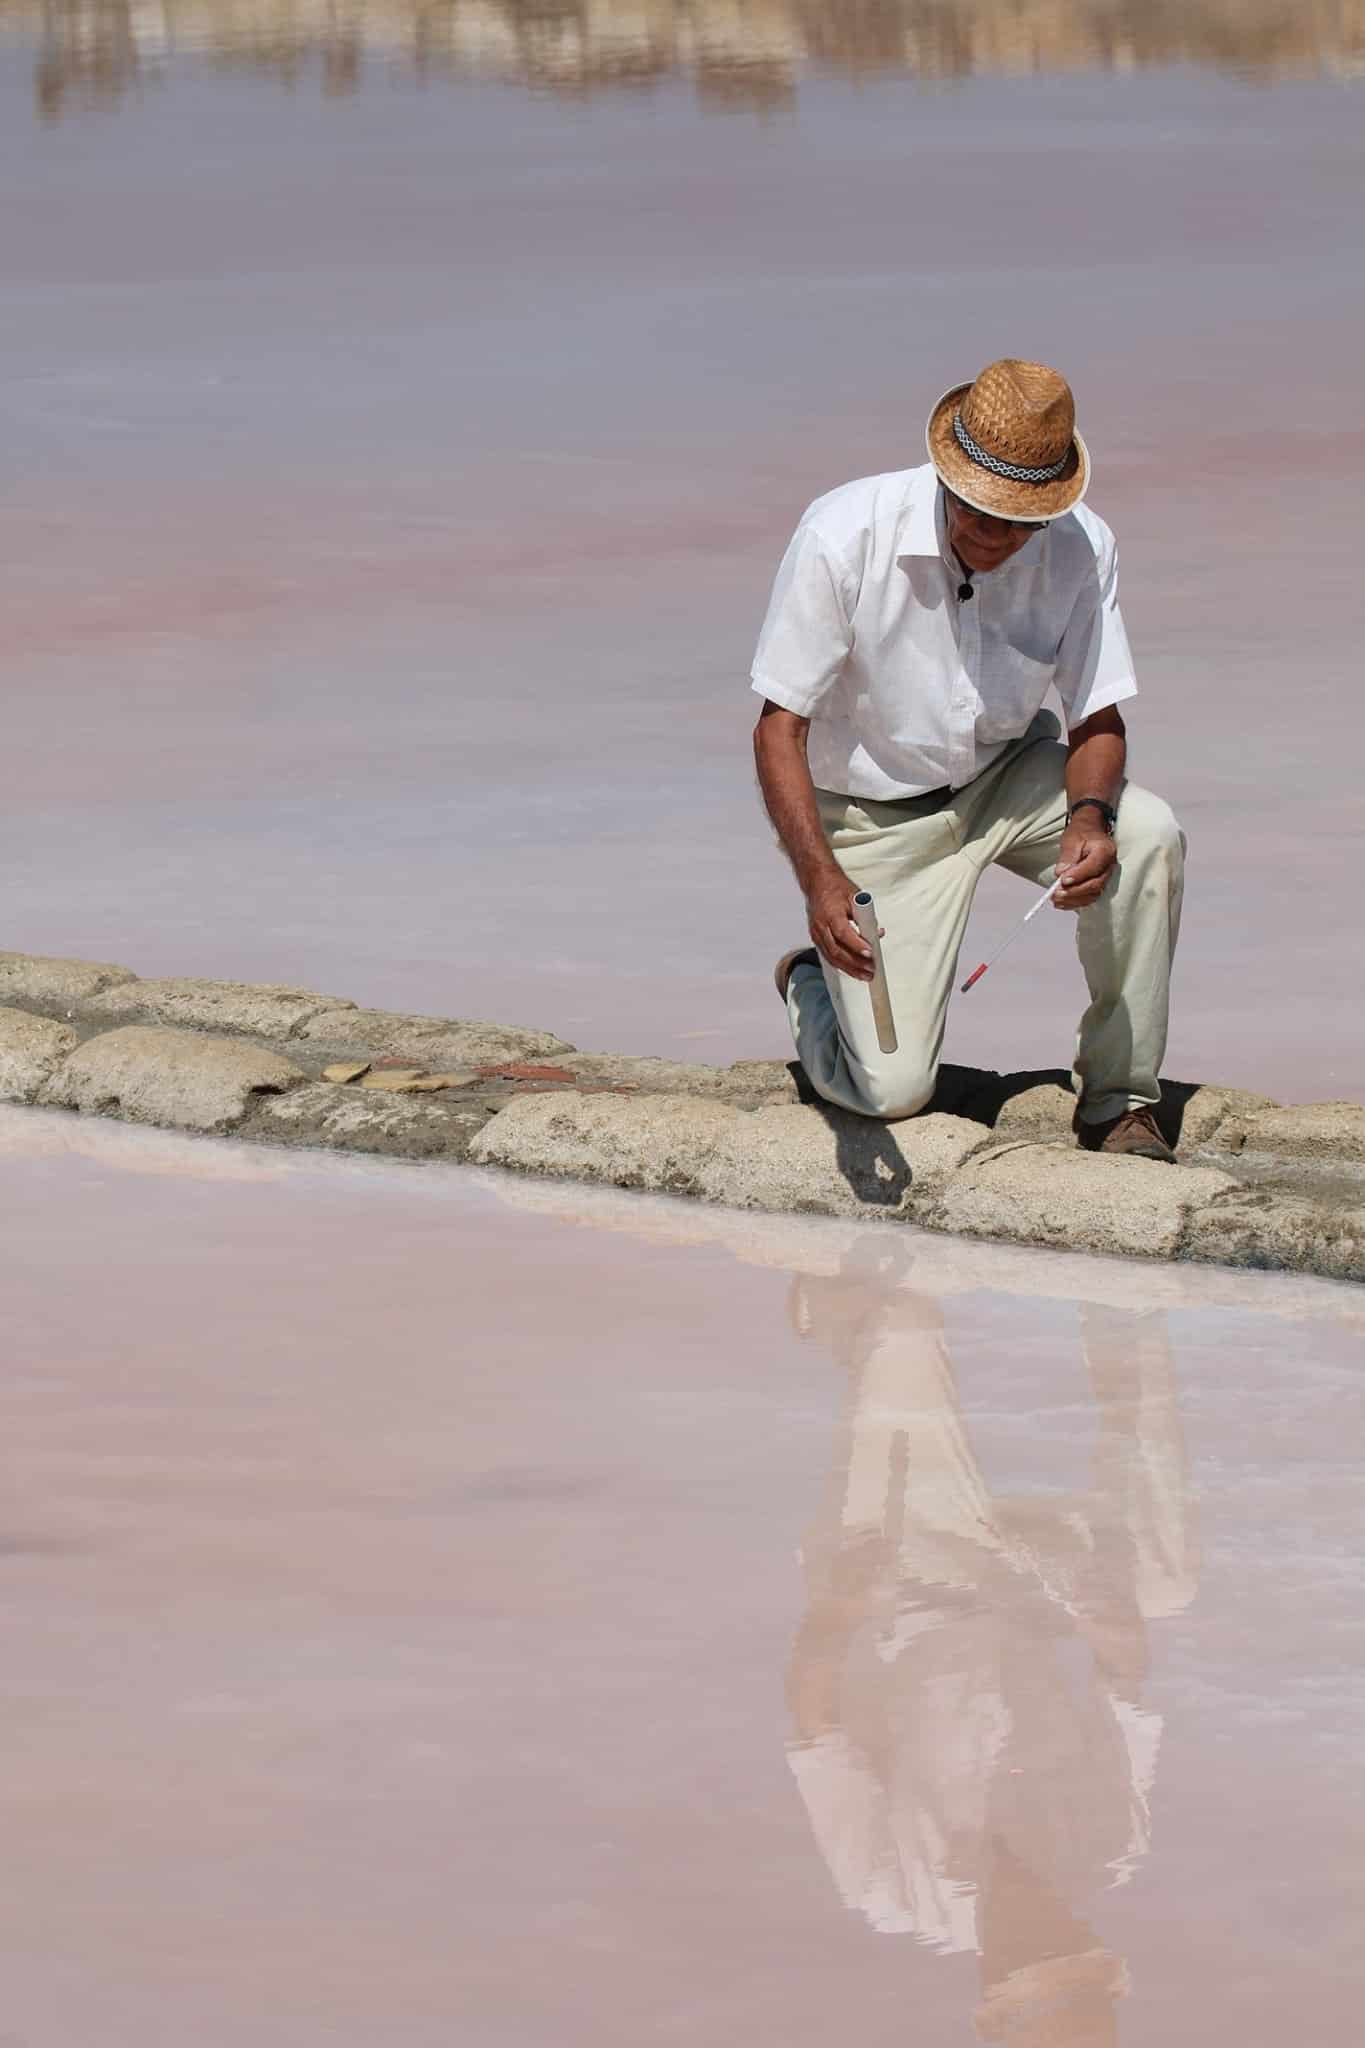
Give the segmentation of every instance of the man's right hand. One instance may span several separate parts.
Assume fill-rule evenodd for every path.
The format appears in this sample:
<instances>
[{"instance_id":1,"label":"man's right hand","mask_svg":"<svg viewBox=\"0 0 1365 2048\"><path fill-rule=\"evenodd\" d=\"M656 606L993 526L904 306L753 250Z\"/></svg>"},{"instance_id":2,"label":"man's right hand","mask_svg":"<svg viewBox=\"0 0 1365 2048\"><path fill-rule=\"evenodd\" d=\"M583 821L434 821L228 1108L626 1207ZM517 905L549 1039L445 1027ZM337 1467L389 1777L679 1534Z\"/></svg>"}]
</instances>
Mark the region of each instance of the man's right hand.
<instances>
[{"instance_id":1,"label":"man's right hand","mask_svg":"<svg viewBox=\"0 0 1365 2048\"><path fill-rule=\"evenodd\" d=\"M817 879L807 894L808 928L813 941L826 961L841 972L861 981L871 982L875 971L872 951L852 921L855 888L838 869Z\"/></svg>"},{"instance_id":2,"label":"man's right hand","mask_svg":"<svg viewBox=\"0 0 1365 2048\"><path fill-rule=\"evenodd\" d=\"M766 700L755 730L756 769L766 808L805 894L810 935L823 958L836 969L866 983L874 977L873 955L851 920L855 890L832 857L824 834L806 752L810 721Z\"/></svg>"}]
</instances>

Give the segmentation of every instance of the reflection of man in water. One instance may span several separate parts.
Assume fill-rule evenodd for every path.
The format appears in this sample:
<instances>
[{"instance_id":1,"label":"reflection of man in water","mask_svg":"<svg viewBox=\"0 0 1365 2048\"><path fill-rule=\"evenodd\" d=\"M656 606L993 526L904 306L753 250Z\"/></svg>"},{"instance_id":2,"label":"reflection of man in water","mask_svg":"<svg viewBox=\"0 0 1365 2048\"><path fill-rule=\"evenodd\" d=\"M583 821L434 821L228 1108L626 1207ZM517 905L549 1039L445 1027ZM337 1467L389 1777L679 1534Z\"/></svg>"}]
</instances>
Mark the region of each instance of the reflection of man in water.
<instances>
[{"instance_id":1,"label":"reflection of man in water","mask_svg":"<svg viewBox=\"0 0 1365 2048\"><path fill-rule=\"evenodd\" d=\"M844 1438L826 1499L803 1552L810 1599L790 1662L791 1766L839 1894L881 1931L910 1933L945 1952L979 1952L984 1992L975 2016L980 2037L1020 2048L1112 2048L1127 1972L1083 1917L1090 1893L1125 1879L1149 1844L1148 1797L1162 1724L1139 1706L1148 1619L1179 1612L1192 1597L1194 1564L1186 1521L1183 1456L1163 1314L1083 1308L1084 1348L1099 1422L1088 1485L1068 1493L990 1493L960 1414L940 1308L929 1296L798 1278L792 1301L798 1329L829 1343L851 1377Z\"/></svg>"}]
</instances>

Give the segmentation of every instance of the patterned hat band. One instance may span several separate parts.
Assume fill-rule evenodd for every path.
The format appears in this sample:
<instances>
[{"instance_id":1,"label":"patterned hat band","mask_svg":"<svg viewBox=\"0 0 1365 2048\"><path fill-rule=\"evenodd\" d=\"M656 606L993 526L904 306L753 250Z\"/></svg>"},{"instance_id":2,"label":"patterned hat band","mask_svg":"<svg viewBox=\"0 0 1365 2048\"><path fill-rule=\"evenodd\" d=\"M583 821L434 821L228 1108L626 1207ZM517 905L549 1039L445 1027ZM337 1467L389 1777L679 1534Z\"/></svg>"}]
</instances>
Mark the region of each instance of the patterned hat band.
<instances>
[{"instance_id":1,"label":"patterned hat band","mask_svg":"<svg viewBox=\"0 0 1365 2048\"><path fill-rule=\"evenodd\" d=\"M1060 477L1072 455L1070 446L1058 462L1039 467L1028 467L1003 461L981 447L973 438L963 423L960 410L953 417L953 430L958 444L971 461L1000 477L1020 483L1039 484L1053 481Z\"/></svg>"}]
</instances>

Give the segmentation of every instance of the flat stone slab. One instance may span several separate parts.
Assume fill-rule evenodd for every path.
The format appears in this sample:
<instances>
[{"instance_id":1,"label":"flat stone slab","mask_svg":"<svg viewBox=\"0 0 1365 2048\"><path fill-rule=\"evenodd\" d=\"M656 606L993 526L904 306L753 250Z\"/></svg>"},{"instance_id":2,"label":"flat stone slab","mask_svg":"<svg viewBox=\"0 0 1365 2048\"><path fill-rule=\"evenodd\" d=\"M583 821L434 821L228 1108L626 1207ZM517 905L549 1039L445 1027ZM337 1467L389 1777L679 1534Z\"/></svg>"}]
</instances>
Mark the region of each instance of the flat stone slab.
<instances>
[{"instance_id":1,"label":"flat stone slab","mask_svg":"<svg viewBox=\"0 0 1365 2048\"><path fill-rule=\"evenodd\" d=\"M279 1096L263 1098L255 1107L248 1135L262 1140L391 1157L464 1161L472 1140L494 1112L491 1106L464 1102L461 1097L363 1092L326 1083L311 1083Z\"/></svg>"},{"instance_id":2,"label":"flat stone slab","mask_svg":"<svg viewBox=\"0 0 1365 2048\"><path fill-rule=\"evenodd\" d=\"M486 1124L470 1149L471 1159L531 1173L695 1197L740 1208L840 1216L905 1214L930 1199L969 1154L988 1140L981 1127L961 1119L933 1115L890 1128L871 1120L801 1105L780 1105L747 1112L721 1102L685 1097L560 1094L517 1097Z\"/></svg>"},{"instance_id":3,"label":"flat stone slab","mask_svg":"<svg viewBox=\"0 0 1365 2048\"><path fill-rule=\"evenodd\" d=\"M1219 1264L1276 1270L1285 1268L1340 1280L1365 1281L1365 1203L1319 1201L1281 1190L1238 1187L1220 1194L1193 1215L1185 1254L1194 1259Z\"/></svg>"},{"instance_id":4,"label":"flat stone slab","mask_svg":"<svg viewBox=\"0 0 1365 2048\"><path fill-rule=\"evenodd\" d=\"M92 1038L73 1052L38 1095L43 1103L137 1122L207 1133L226 1133L241 1124L259 1093L288 1089L306 1079L288 1060L264 1047L160 1026L128 1026Z\"/></svg>"},{"instance_id":5,"label":"flat stone slab","mask_svg":"<svg viewBox=\"0 0 1365 2048\"><path fill-rule=\"evenodd\" d=\"M1268 1105L1246 1118L1243 1127L1246 1149L1264 1151L1287 1157L1332 1163L1365 1164L1365 1106L1346 1101L1294 1106Z\"/></svg>"},{"instance_id":6,"label":"flat stone slab","mask_svg":"<svg viewBox=\"0 0 1365 2048\"><path fill-rule=\"evenodd\" d=\"M722 1067L650 1057L574 1052L568 1063L580 1082L639 1089L645 1092L707 1097L751 1108L799 1101L797 1086L789 1067L782 1062L748 1061Z\"/></svg>"},{"instance_id":7,"label":"flat stone slab","mask_svg":"<svg viewBox=\"0 0 1365 2048\"><path fill-rule=\"evenodd\" d=\"M1009 1097L1002 1106L994 1125L995 1140L1072 1140L1072 1120L1076 1105L1074 1094L1056 1083L1041 1083Z\"/></svg>"},{"instance_id":8,"label":"flat stone slab","mask_svg":"<svg viewBox=\"0 0 1365 2048\"><path fill-rule=\"evenodd\" d=\"M1173 1133L1178 1120L1178 1143L1182 1150L1215 1145L1225 1150L1240 1150L1247 1121L1272 1105L1268 1098L1247 1091L1208 1085L1191 1087L1173 1086L1167 1089L1169 1127Z\"/></svg>"},{"instance_id":9,"label":"flat stone slab","mask_svg":"<svg viewBox=\"0 0 1365 2048\"><path fill-rule=\"evenodd\" d=\"M27 1103L35 1101L42 1087L76 1045L76 1033L69 1026L20 1010L0 1007L0 1101Z\"/></svg>"},{"instance_id":10,"label":"flat stone slab","mask_svg":"<svg viewBox=\"0 0 1365 2048\"><path fill-rule=\"evenodd\" d=\"M260 985L200 979L141 979L113 987L83 1002L85 1016L109 1021L137 1017L189 1028L237 1032L265 1038L288 1039L318 1010L340 1008L336 999L314 991L278 985Z\"/></svg>"},{"instance_id":11,"label":"flat stone slab","mask_svg":"<svg viewBox=\"0 0 1365 2048\"><path fill-rule=\"evenodd\" d=\"M296 1035L304 1042L345 1050L407 1059L430 1070L477 1068L505 1060L520 1060L572 1052L572 1048L553 1034L474 1020L450 1020L335 1004L308 1018Z\"/></svg>"},{"instance_id":12,"label":"flat stone slab","mask_svg":"<svg viewBox=\"0 0 1365 2048\"><path fill-rule=\"evenodd\" d=\"M80 1004L118 984L132 983L138 979L133 970L110 963L0 951L0 1003L27 1002L53 1007Z\"/></svg>"},{"instance_id":13,"label":"flat stone slab","mask_svg":"<svg viewBox=\"0 0 1365 2048\"><path fill-rule=\"evenodd\" d=\"M952 1178L928 1221L940 1229L1018 1243L1133 1257L1176 1257L1183 1251L1192 1216L1238 1184L1230 1176L1211 1168L1190 1168L1153 1161L1088 1153L1047 1144L1022 1143L975 1156Z\"/></svg>"}]
</instances>

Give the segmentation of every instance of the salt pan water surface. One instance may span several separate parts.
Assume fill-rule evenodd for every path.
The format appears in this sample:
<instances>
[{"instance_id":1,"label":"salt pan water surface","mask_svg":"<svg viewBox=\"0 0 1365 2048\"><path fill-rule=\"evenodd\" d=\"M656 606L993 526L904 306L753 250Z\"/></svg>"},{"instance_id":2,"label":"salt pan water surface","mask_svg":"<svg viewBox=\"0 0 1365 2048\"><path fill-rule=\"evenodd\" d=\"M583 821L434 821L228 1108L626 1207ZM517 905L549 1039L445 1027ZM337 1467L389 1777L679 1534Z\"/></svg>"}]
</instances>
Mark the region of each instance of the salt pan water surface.
<instances>
[{"instance_id":1,"label":"salt pan water surface","mask_svg":"<svg viewBox=\"0 0 1365 2048\"><path fill-rule=\"evenodd\" d=\"M766 966L800 931L796 898L758 818L748 763L747 663L775 561L804 503L842 478L917 461L928 403L996 353L1037 354L1069 369L1096 459L1095 504L1121 535L1126 609L1147 691L1134 715L1134 772L1172 797L1191 834L1191 887L1169 1071L1301 1098L1365 1092L1357 1009L1362 491L1360 193L1359 9L923 6L911 0L819 17L804 7L59 8L0 7L0 244L8 290L0 381L0 585L9 654L6 944L127 959L141 970L301 980L371 1002L548 1025L581 1045L731 1057L785 1049ZM1004 1066L1065 1064L1081 995L1060 916L949 1021L949 1057ZM1020 893L1003 880L982 894L979 952L1017 915Z\"/></svg>"},{"instance_id":2,"label":"salt pan water surface","mask_svg":"<svg viewBox=\"0 0 1365 2048\"><path fill-rule=\"evenodd\" d=\"M4 1546L5 2030L28 2048L194 2041L220 2048L431 2048L851 2040L870 2048L981 2038L1059 2048L1259 2048L1352 2038L1362 1995L1359 1800L1363 1637L1356 1494L1362 1316L1358 1292L1318 1283L1001 1252L885 1227L802 1224L500 1179L282 1155L11 1110L0 1114L9 1367L0 1386L10 1485Z\"/></svg>"},{"instance_id":3,"label":"salt pan water surface","mask_svg":"<svg viewBox=\"0 0 1365 2048\"><path fill-rule=\"evenodd\" d=\"M1365 1091L1358 1025L1360 361L1358 10L1327 8L858 7L838 33L807 7L32 7L0 0L0 243L7 289L0 385L0 596L8 628L6 945L125 959L141 970L303 980L372 1002L549 1025L584 1045L728 1056L786 1049L765 966L796 928L790 887L757 821L747 762L747 657L777 552L805 501L846 476L914 461L929 400L1003 350L1061 361L1076 380L1147 690L1134 722L1135 772L1172 796L1192 835L1191 894L1170 1071L1307 1097ZM1359 2009L1361 1609L1355 1503L1361 1311L1345 1289L973 1250L901 1230L772 1223L518 1183L286 1156L3 1112L9 1505L3 1614L8 1867L3 2032L30 2048L366 2048L1007 2040L1018 2048L1263 2048L1352 2037ZM951 1022L949 1056L1012 1066L1065 1060L1078 990L1058 918ZM1005 884L982 893L982 951L1019 907Z\"/></svg>"}]
</instances>

